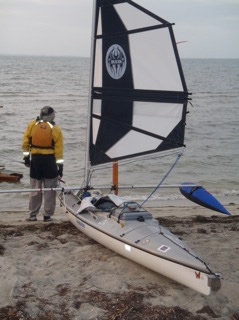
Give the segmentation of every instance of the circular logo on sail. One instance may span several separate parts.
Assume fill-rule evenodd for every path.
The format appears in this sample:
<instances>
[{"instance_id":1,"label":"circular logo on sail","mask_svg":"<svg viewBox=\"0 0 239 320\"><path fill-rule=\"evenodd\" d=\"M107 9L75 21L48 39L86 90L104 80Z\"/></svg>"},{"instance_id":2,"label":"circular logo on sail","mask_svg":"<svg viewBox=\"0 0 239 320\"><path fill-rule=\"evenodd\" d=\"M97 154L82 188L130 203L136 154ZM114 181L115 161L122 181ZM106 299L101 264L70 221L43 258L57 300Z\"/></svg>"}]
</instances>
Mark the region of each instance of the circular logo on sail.
<instances>
[{"instance_id":1,"label":"circular logo on sail","mask_svg":"<svg viewBox=\"0 0 239 320\"><path fill-rule=\"evenodd\" d=\"M120 45L116 44L113 44L108 50L106 56L106 67L109 74L113 79L117 80L121 78L124 74L126 69L127 63L127 61L125 53L123 49Z\"/></svg>"}]
</instances>

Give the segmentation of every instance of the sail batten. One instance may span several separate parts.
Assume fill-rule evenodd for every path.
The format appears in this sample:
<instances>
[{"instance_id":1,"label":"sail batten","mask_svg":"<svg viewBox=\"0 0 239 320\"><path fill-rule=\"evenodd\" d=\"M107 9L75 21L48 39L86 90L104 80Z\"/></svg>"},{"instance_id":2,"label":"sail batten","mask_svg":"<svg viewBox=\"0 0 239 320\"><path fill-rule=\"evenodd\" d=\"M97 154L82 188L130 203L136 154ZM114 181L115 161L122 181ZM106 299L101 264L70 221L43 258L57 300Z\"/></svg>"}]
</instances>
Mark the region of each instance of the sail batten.
<instances>
[{"instance_id":1,"label":"sail batten","mask_svg":"<svg viewBox=\"0 0 239 320\"><path fill-rule=\"evenodd\" d=\"M154 14L132 1L104 0L96 0L95 22L93 46L93 53L91 93L89 139L89 159L91 166L99 165L119 160L168 151L184 146L184 138L187 104L189 97L175 40L171 23Z\"/></svg>"},{"instance_id":2,"label":"sail batten","mask_svg":"<svg viewBox=\"0 0 239 320\"><path fill-rule=\"evenodd\" d=\"M175 102L173 103L179 102L183 103L189 100L188 93L177 91L168 91L146 90L121 90L113 89L107 90L107 88L104 89L99 87L95 87L93 90L92 95L93 99L101 99L103 95L105 99L120 97L121 99L139 101L150 101L167 102L165 101L171 102Z\"/></svg>"},{"instance_id":3,"label":"sail batten","mask_svg":"<svg viewBox=\"0 0 239 320\"><path fill-rule=\"evenodd\" d=\"M124 31L126 32L121 32L109 33L102 35L100 34L96 36L96 39L102 39L110 37L120 36L125 35L129 35L131 34L145 32L158 29L167 28L170 26L174 25L170 23L167 23L167 24L151 26L149 27L140 28Z\"/></svg>"}]
</instances>

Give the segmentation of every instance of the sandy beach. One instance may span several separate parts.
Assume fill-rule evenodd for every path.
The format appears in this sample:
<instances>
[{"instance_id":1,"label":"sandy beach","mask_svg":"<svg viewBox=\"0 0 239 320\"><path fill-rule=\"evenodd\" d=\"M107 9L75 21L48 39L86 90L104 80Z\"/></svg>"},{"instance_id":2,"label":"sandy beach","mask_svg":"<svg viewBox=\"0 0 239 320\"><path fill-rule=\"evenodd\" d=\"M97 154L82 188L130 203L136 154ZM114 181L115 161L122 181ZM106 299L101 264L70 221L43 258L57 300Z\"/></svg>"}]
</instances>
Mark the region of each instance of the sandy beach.
<instances>
[{"instance_id":1,"label":"sandy beach","mask_svg":"<svg viewBox=\"0 0 239 320\"><path fill-rule=\"evenodd\" d=\"M234 215L230 217L196 206L176 207L166 206L162 208L152 206L150 210L160 223L178 235L207 262L214 271L221 273L223 278L221 290L213 293L209 296L204 296L170 280L126 259L103 247L80 232L68 222L62 209L58 207L52 223L44 223L40 215L37 222L26 222L27 211L0 211L0 320L21 320L57 320L61 319L84 320L94 319L103 320L126 320L153 319L200 320L208 319L231 320L239 320L239 214L239 206L231 203L227 208Z\"/></svg>"}]
</instances>

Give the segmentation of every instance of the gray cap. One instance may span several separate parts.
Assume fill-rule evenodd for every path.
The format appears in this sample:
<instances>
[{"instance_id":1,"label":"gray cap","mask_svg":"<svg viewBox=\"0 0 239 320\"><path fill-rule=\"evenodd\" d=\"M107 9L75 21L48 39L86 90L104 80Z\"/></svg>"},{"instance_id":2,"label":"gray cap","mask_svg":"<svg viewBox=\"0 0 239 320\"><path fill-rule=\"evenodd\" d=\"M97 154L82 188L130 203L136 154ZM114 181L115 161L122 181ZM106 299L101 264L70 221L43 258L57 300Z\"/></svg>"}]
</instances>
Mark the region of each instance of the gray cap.
<instances>
[{"instance_id":1,"label":"gray cap","mask_svg":"<svg viewBox=\"0 0 239 320\"><path fill-rule=\"evenodd\" d=\"M55 113L55 111L52 107L48 106L46 106L42 108L40 114L41 118L43 116L47 116L53 114L51 113Z\"/></svg>"}]
</instances>

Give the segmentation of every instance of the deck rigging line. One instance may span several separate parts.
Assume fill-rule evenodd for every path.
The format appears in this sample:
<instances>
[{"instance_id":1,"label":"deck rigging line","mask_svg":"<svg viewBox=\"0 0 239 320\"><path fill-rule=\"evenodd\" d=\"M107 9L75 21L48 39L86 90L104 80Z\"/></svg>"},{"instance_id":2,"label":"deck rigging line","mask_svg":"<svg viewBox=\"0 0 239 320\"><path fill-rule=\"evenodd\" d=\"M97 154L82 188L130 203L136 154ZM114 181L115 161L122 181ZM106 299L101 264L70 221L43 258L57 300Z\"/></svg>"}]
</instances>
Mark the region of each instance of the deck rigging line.
<instances>
[{"instance_id":1,"label":"deck rigging line","mask_svg":"<svg viewBox=\"0 0 239 320\"><path fill-rule=\"evenodd\" d=\"M172 166L171 167L166 174L155 188L150 194L148 197L140 206L141 207L146 203L157 190L158 189L159 189L162 184L174 168L181 157L183 153L179 153L181 154L178 154L176 159Z\"/></svg>"}]
</instances>

